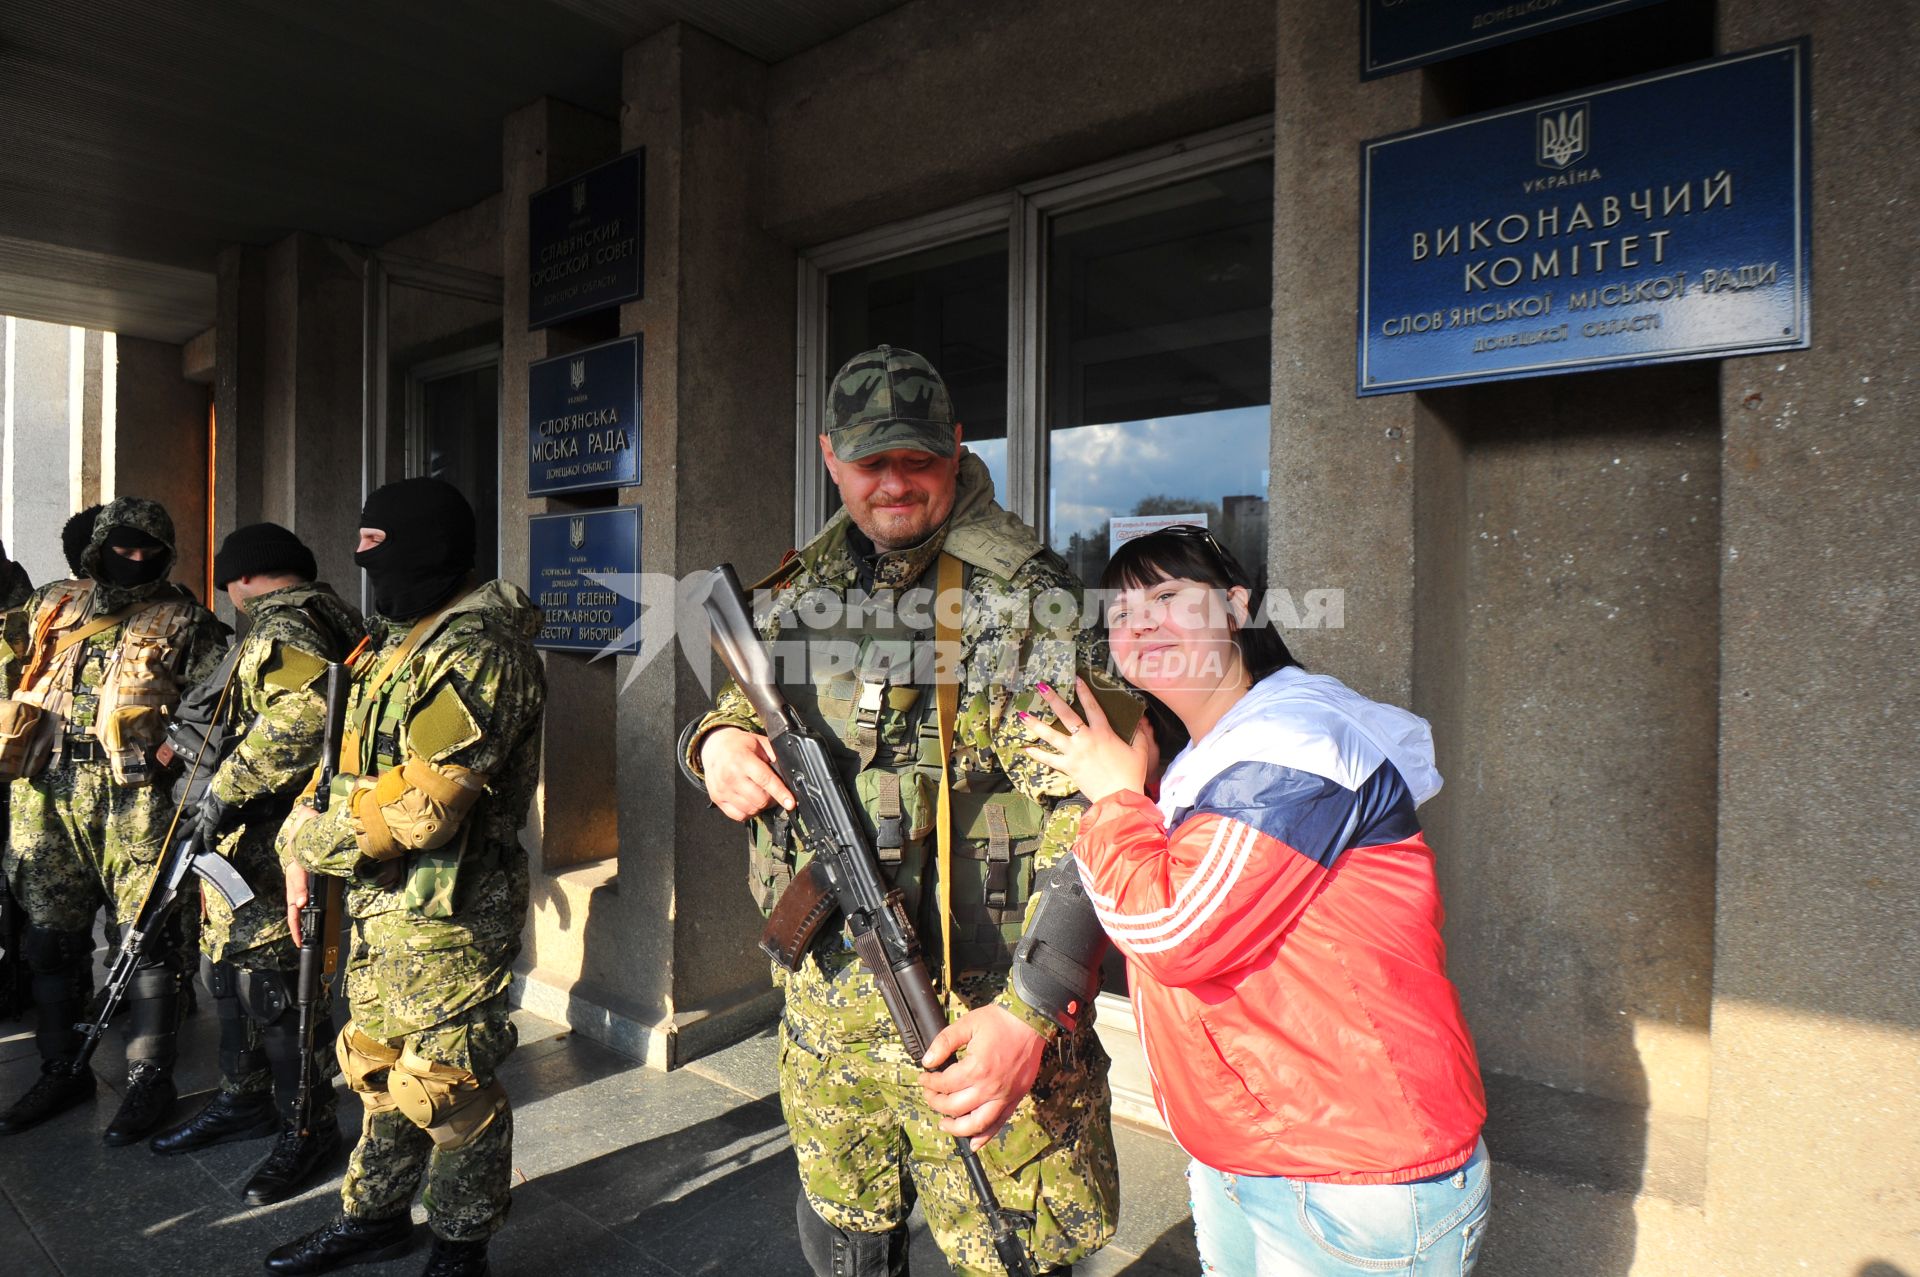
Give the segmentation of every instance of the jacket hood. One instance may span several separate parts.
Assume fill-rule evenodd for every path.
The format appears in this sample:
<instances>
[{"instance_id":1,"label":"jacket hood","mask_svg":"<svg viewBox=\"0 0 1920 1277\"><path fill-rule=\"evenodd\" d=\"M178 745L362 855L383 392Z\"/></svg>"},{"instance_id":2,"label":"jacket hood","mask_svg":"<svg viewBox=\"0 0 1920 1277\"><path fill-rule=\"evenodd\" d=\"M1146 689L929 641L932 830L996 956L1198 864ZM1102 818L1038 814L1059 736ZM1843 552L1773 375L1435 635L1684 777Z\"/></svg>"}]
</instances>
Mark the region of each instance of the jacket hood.
<instances>
[{"instance_id":1,"label":"jacket hood","mask_svg":"<svg viewBox=\"0 0 1920 1277\"><path fill-rule=\"evenodd\" d=\"M1441 790L1430 724L1409 711L1364 697L1334 678L1286 666L1263 679L1235 704L1206 737L1189 745L1168 768L1160 796L1162 811L1173 812L1191 805L1210 777L1234 762L1257 759L1275 748L1290 759L1314 758L1314 770L1355 789L1375 768L1374 756L1383 757L1398 770L1417 807Z\"/></svg>"},{"instance_id":2,"label":"jacket hood","mask_svg":"<svg viewBox=\"0 0 1920 1277\"><path fill-rule=\"evenodd\" d=\"M536 637L542 625L542 611L520 587L503 579L493 579L470 591L456 600L446 613L448 619L463 613L483 613L486 620L529 640Z\"/></svg>"},{"instance_id":3,"label":"jacket hood","mask_svg":"<svg viewBox=\"0 0 1920 1277\"><path fill-rule=\"evenodd\" d=\"M116 611L127 604L174 591L167 578L176 560L175 526L171 518L159 502L137 497L121 497L107 505L95 521L91 537L80 561L83 572L97 583L93 606L95 614ZM132 588L113 586L100 569L108 535L114 528L126 528L146 534L165 545L165 564L157 580Z\"/></svg>"}]
</instances>

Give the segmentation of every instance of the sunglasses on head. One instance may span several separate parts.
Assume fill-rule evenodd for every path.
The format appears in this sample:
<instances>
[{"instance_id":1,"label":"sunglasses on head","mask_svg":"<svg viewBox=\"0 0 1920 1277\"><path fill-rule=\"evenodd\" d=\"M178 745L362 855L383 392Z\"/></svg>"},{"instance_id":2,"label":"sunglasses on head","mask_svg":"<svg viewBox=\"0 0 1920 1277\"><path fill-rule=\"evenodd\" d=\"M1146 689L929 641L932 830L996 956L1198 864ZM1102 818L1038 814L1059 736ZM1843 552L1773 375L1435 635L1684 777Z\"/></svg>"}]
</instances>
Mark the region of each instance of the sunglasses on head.
<instances>
[{"instance_id":1,"label":"sunglasses on head","mask_svg":"<svg viewBox=\"0 0 1920 1277\"><path fill-rule=\"evenodd\" d=\"M1236 562L1216 537L1208 528L1199 525L1181 524L1158 529L1148 536L1164 536L1189 541L1196 541L1204 544L1230 581L1244 575Z\"/></svg>"}]
</instances>

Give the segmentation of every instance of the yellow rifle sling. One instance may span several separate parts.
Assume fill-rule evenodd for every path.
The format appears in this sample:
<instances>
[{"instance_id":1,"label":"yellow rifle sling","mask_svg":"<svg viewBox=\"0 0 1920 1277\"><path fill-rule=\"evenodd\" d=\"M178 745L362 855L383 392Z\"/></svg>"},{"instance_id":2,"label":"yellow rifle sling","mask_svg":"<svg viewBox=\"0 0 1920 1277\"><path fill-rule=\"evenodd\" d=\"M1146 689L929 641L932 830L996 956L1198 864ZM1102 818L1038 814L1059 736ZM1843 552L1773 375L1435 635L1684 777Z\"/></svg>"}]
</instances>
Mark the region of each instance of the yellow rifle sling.
<instances>
[{"instance_id":1,"label":"yellow rifle sling","mask_svg":"<svg viewBox=\"0 0 1920 1277\"><path fill-rule=\"evenodd\" d=\"M951 767L952 741L957 713L959 666L944 670L939 664L949 654L958 655L959 634L948 599L962 587L962 565L956 557L943 552L939 557L936 576L935 627L936 649L935 671L938 732L941 770L936 818L937 854L937 894L942 942L941 965L941 987L949 998L952 993L952 814Z\"/></svg>"}]
</instances>

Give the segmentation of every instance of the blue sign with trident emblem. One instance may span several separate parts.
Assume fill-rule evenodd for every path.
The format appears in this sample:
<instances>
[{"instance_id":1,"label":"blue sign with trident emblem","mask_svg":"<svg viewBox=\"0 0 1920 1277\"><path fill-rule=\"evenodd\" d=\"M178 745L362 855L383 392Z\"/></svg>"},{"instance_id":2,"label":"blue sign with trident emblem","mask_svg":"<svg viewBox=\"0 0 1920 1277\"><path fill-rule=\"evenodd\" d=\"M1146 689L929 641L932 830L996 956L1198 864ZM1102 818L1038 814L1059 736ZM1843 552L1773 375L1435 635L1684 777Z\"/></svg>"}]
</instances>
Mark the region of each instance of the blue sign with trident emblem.
<instances>
[{"instance_id":1,"label":"blue sign with trident emblem","mask_svg":"<svg viewBox=\"0 0 1920 1277\"><path fill-rule=\"evenodd\" d=\"M1363 147L1356 391L1363 396L1582 370L1806 348L1810 339L1810 186L1808 44L1800 40L1368 142Z\"/></svg>"},{"instance_id":2,"label":"blue sign with trident emblem","mask_svg":"<svg viewBox=\"0 0 1920 1277\"><path fill-rule=\"evenodd\" d=\"M634 335L529 365L528 418L529 461L528 494L534 496L633 485L640 481L641 411L641 336Z\"/></svg>"},{"instance_id":3,"label":"blue sign with trident emblem","mask_svg":"<svg viewBox=\"0 0 1920 1277\"><path fill-rule=\"evenodd\" d=\"M542 627L534 645L548 650L629 654L640 651L640 602L634 590L620 583L637 581L640 570L640 507L626 506L578 513L535 516L529 518L529 591L543 612Z\"/></svg>"}]
</instances>

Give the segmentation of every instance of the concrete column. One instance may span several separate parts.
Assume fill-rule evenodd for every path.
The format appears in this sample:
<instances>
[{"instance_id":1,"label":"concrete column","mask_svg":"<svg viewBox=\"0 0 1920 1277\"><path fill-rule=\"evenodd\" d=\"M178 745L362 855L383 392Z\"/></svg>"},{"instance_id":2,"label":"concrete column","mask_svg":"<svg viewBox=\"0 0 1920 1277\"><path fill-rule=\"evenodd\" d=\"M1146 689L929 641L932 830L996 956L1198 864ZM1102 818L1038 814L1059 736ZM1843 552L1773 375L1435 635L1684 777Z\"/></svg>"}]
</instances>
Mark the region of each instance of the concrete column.
<instances>
[{"instance_id":1,"label":"concrete column","mask_svg":"<svg viewBox=\"0 0 1920 1277\"><path fill-rule=\"evenodd\" d=\"M648 1015L646 1008L624 996L623 943L606 937L588 944L588 932L619 908L615 716L616 662L552 652L546 657L547 705L542 784L522 837L533 859L531 907L520 965L519 994L526 1004L631 1051L636 1033L614 1033L609 1026L637 1024ZM503 169L498 269L504 281L501 321L501 576L525 588L529 585L528 518L577 507L565 500L527 496L530 363L615 335L616 316L610 312L542 330L528 329L528 200L534 192L614 156L620 147L616 123L552 99L541 99L506 117L503 126Z\"/></svg>"},{"instance_id":2,"label":"concrete column","mask_svg":"<svg viewBox=\"0 0 1920 1277\"><path fill-rule=\"evenodd\" d=\"M267 432L265 359L267 342L263 249L229 245L218 258L216 320L214 328L214 484L215 523L218 534L262 519L263 459ZM232 607L217 599L217 610L230 623L234 618ZM343 590L352 582L338 581Z\"/></svg>"},{"instance_id":3,"label":"concrete column","mask_svg":"<svg viewBox=\"0 0 1920 1277\"><path fill-rule=\"evenodd\" d=\"M294 529L315 553L322 579L334 583L350 599L357 599L359 575L351 560L357 537L362 456L363 285L359 258L345 247L307 233L295 233L266 249L263 265L263 385L256 516Z\"/></svg>"},{"instance_id":4,"label":"concrete column","mask_svg":"<svg viewBox=\"0 0 1920 1277\"><path fill-rule=\"evenodd\" d=\"M1727 362L1722 378L1724 520L1721 583L1720 803L1708 1177L1713 1271L1888 1275L1920 1269L1920 952L1914 921L1920 866L1904 836L1920 813L1913 778L1920 762L1913 726L1920 717L1920 511L1913 433L1919 304L1906 258L1920 183L1899 152L1920 130L1920 105L1905 87L1920 49L1912 5L1865 8L1835 0L1720 0L1719 37L1726 52L1806 34L1812 36L1814 293L1812 350Z\"/></svg>"},{"instance_id":5,"label":"concrete column","mask_svg":"<svg viewBox=\"0 0 1920 1277\"><path fill-rule=\"evenodd\" d=\"M1355 140L1415 126L1420 120L1420 80L1405 75L1363 84L1356 77L1360 8L1305 0L1281 0L1275 78L1276 185L1269 563L1272 584L1294 592L1331 587L1346 590L1344 630L1302 631L1288 640L1308 667L1329 669L1363 692L1406 705L1412 699L1414 635L1414 457L1418 438L1416 400L1410 394L1360 400L1354 396L1353 307L1357 278L1358 165L1353 160Z\"/></svg>"},{"instance_id":6,"label":"concrete column","mask_svg":"<svg viewBox=\"0 0 1920 1277\"><path fill-rule=\"evenodd\" d=\"M762 65L701 33L676 25L628 52L621 147L646 147L646 298L621 308L620 331L643 335L643 484L619 497L642 508L643 570L678 577L728 559L754 574L778 560L790 524L795 255L760 229L764 72ZM635 658L619 658L616 708L618 891L595 891L577 938L586 972L561 1006L571 1024L659 1067L671 1067L765 1023L777 1005L753 942L760 923L744 885L742 836L681 781L674 761L677 729L711 702L681 657L665 655L635 672ZM553 947L543 933L540 964L528 981L528 1000L555 998L545 973ZM554 791L547 795L548 839L554 837Z\"/></svg>"}]
</instances>

